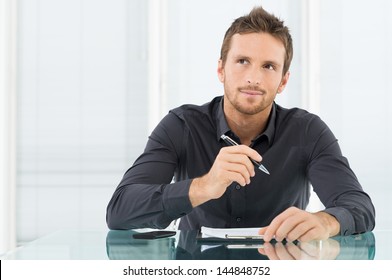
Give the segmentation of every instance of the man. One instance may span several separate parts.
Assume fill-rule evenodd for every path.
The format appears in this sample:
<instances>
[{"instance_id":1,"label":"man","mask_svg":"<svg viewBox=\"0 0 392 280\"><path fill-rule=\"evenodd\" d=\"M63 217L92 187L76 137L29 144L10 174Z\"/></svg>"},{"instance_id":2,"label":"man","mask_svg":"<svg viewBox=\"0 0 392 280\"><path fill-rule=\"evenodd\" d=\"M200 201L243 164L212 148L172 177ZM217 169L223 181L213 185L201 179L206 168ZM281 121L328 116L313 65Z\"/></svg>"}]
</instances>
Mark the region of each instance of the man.
<instances>
[{"instance_id":1,"label":"man","mask_svg":"<svg viewBox=\"0 0 392 280\"><path fill-rule=\"evenodd\" d=\"M202 226L217 227L259 227L267 243L274 237L278 242L284 239L305 241L325 239L338 234L347 235L373 230L375 210L369 197L363 190L347 161L342 155L336 139L327 126L318 117L303 110L282 108L274 102L275 96L283 91L289 79L289 68L293 54L292 40L287 27L277 18L259 7L252 10L250 14L236 19L225 34L218 66L218 76L224 87L224 96L215 98L204 106L186 105L172 110L152 132L144 152L126 173L108 205L107 212L107 222L110 229L125 229L141 227L165 228L175 219L182 218L178 229L197 229ZM310 192L310 182L326 209L316 213L305 212ZM236 146L227 145L221 138L224 134L241 144ZM255 168L252 161L262 162L270 174Z\"/></svg>"}]
</instances>

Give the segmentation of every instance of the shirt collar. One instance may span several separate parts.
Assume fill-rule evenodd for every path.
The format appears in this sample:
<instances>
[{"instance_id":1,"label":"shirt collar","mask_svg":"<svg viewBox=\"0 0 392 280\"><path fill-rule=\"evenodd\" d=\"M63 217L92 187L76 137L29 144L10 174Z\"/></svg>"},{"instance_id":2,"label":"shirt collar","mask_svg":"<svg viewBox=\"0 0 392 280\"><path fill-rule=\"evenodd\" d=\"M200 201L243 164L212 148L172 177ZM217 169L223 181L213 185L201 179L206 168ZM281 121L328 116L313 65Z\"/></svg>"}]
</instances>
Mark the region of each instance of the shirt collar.
<instances>
[{"instance_id":1,"label":"shirt collar","mask_svg":"<svg viewBox=\"0 0 392 280\"><path fill-rule=\"evenodd\" d=\"M228 133L230 131L231 131L228 125L224 114L223 107L223 102L224 98L222 96L221 99L219 103L218 102L218 107L216 111L217 130L217 139L219 142L221 135Z\"/></svg>"},{"instance_id":2,"label":"shirt collar","mask_svg":"<svg viewBox=\"0 0 392 280\"><path fill-rule=\"evenodd\" d=\"M276 113L276 104L274 101L271 111L267 126L264 132L256 137L253 142L255 142L262 138L262 137L266 137L270 147L272 144L275 133ZM219 103L218 102L218 107L216 111L217 133L217 139L219 142L221 135L231 132L231 130L228 125L224 114L223 107L223 102L224 98L222 96L221 99Z\"/></svg>"}]
</instances>

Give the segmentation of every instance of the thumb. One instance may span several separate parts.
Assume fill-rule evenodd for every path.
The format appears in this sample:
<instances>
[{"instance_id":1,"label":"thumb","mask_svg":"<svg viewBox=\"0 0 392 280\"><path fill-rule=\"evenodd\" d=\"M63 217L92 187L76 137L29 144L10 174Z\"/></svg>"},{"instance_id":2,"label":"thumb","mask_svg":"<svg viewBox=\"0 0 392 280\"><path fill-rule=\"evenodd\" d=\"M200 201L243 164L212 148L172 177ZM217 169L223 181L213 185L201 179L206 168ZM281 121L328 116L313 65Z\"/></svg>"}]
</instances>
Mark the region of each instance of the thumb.
<instances>
[{"instance_id":1,"label":"thumb","mask_svg":"<svg viewBox=\"0 0 392 280\"><path fill-rule=\"evenodd\" d=\"M268 227L263 227L259 229L258 234L260 235L264 235Z\"/></svg>"}]
</instances>

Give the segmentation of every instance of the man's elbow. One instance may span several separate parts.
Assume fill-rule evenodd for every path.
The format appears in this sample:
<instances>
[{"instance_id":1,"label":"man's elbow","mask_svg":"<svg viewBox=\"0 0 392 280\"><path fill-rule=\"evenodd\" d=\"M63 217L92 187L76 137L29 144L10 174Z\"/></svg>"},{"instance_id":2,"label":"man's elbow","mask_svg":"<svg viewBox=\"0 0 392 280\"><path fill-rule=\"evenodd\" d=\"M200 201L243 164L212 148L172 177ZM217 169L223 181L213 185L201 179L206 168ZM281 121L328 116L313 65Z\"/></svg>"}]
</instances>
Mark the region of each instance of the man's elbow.
<instances>
[{"instance_id":1,"label":"man's elbow","mask_svg":"<svg viewBox=\"0 0 392 280\"><path fill-rule=\"evenodd\" d=\"M128 224L126 220L120 215L113 213L109 208L107 211L106 217L106 221L107 225L110 230L126 230L131 228Z\"/></svg>"},{"instance_id":2,"label":"man's elbow","mask_svg":"<svg viewBox=\"0 0 392 280\"><path fill-rule=\"evenodd\" d=\"M371 210L370 212L369 210L369 214L368 231L372 231L375 227L375 214L376 216L374 205Z\"/></svg>"},{"instance_id":3,"label":"man's elbow","mask_svg":"<svg viewBox=\"0 0 392 280\"><path fill-rule=\"evenodd\" d=\"M357 225L356 233L362 233L372 231L375 227L375 211L374 207L368 207L367 209L362 211L355 209L356 210L356 217L355 222Z\"/></svg>"}]
</instances>

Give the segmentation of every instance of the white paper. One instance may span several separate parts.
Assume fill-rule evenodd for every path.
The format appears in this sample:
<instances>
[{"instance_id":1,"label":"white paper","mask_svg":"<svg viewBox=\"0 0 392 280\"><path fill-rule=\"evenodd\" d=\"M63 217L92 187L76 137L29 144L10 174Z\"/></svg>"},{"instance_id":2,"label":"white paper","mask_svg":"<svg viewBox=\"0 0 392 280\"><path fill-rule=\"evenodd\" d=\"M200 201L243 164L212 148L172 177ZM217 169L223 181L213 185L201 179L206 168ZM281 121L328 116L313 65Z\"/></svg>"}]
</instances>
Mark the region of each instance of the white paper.
<instances>
[{"instance_id":1,"label":"white paper","mask_svg":"<svg viewBox=\"0 0 392 280\"><path fill-rule=\"evenodd\" d=\"M201 231L203 239L204 238L212 237L219 238L227 238L227 236L259 236L258 232L261 228L219 228L201 227Z\"/></svg>"}]
</instances>

